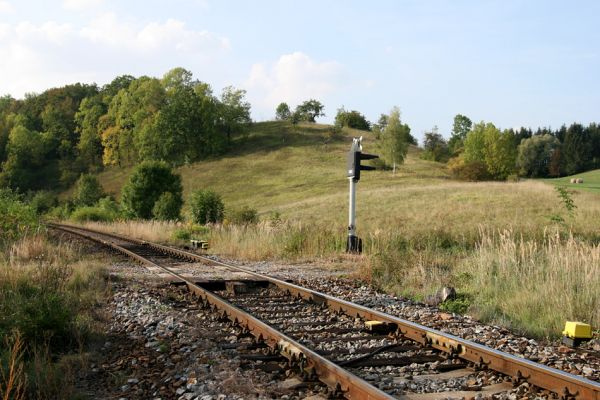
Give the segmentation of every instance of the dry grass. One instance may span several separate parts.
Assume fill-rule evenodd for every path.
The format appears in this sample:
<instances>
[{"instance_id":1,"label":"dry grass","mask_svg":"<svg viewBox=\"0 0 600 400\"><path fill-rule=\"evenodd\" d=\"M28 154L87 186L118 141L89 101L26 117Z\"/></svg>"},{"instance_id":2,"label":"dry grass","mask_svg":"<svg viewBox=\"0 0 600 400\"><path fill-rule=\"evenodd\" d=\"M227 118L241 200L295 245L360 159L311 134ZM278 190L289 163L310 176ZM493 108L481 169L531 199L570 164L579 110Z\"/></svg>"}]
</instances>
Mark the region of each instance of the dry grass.
<instances>
[{"instance_id":1,"label":"dry grass","mask_svg":"<svg viewBox=\"0 0 600 400\"><path fill-rule=\"evenodd\" d=\"M81 249L70 243L53 243L42 233L32 236L25 236L0 254L0 344L8 340L9 345L0 346L0 368L4 382L0 386L5 392L11 390L10 398L18 398L15 389L22 386L24 398L50 399L61 398L71 398L74 392L71 382L73 373L82 365L75 365L73 361L78 359L88 340L97 333L97 324L93 317L95 310L104 300L107 288L103 264L100 260L91 258L83 254ZM69 353L76 356L70 358Z\"/></svg>"},{"instance_id":2,"label":"dry grass","mask_svg":"<svg viewBox=\"0 0 600 400\"><path fill-rule=\"evenodd\" d=\"M82 225L88 228L110 233L115 233L128 236L139 239L156 242L168 243L173 240L173 234L175 230L185 228L186 224L168 221L144 221L126 220L128 221L104 222L87 222Z\"/></svg>"},{"instance_id":3,"label":"dry grass","mask_svg":"<svg viewBox=\"0 0 600 400\"><path fill-rule=\"evenodd\" d=\"M580 320L600 327L600 245L589 244L576 239L572 236L563 237L557 232L546 232L542 240L525 239L508 229L494 235L483 233L476 251L465 260L456 272L465 276L464 289L471 293L474 299L474 309L478 315L486 319L509 325L537 336L543 336L551 332L558 335L566 320Z\"/></svg>"}]
</instances>

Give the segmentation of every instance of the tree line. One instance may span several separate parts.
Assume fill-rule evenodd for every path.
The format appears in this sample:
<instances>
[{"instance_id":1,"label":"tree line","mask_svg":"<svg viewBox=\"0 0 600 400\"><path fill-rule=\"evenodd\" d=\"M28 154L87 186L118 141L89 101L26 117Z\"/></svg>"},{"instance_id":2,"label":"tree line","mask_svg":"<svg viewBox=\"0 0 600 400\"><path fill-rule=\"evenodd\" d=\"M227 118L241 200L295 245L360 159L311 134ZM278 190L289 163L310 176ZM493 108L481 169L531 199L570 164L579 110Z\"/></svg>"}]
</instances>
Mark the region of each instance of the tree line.
<instances>
[{"instance_id":1,"label":"tree line","mask_svg":"<svg viewBox=\"0 0 600 400\"><path fill-rule=\"evenodd\" d=\"M455 116L450 139L446 141L439 133L437 127L425 133L423 158L439 161L447 161L450 169L457 177L470 180L501 179L516 175L535 178L557 177L575 174L600 167L600 126L594 122L586 126L575 122L569 126L564 125L556 130L544 127L534 130L527 128L501 130L492 123L483 121L475 124L466 116L459 114Z\"/></svg>"},{"instance_id":2,"label":"tree line","mask_svg":"<svg viewBox=\"0 0 600 400\"><path fill-rule=\"evenodd\" d=\"M220 96L215 96L209 84L193 79L192 73L182 68L176 68L166 73L161 79L144 76L136 78L126 74L101 87L78 83L48 90L38 95L28 93L22 101L6 96L0 98L0 186L24 191L68 187L83 173L100 171L104 166L113 165L126 166L149 160L160 160L174 166L190 163L225 152L232 142L234 135L242 133L250 121L250 104L245 99L245 91L231 86L224 88Z\"/></svg>"}]
</instances>

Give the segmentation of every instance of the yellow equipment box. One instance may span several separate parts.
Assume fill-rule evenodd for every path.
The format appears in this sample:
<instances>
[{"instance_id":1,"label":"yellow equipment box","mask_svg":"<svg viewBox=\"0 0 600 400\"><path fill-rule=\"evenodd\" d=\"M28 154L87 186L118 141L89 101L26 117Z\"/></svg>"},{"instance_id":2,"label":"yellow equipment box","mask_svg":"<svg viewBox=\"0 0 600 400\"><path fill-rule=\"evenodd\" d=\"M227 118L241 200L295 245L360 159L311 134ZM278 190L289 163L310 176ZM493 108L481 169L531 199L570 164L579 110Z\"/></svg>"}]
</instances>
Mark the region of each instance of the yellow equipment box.
<instances>
[{"instance_id":1,"label":"yellow equipment box","mask_svg":"<svg viewBox=\"0 0 600 400\"><path fill-rule=\"evenodd\" d=\"M565 325L565 330L561 333L565 336L572 339L592 339L592 329L590 325L581 322L567 321Z\"/></svg>"}]
</instances>

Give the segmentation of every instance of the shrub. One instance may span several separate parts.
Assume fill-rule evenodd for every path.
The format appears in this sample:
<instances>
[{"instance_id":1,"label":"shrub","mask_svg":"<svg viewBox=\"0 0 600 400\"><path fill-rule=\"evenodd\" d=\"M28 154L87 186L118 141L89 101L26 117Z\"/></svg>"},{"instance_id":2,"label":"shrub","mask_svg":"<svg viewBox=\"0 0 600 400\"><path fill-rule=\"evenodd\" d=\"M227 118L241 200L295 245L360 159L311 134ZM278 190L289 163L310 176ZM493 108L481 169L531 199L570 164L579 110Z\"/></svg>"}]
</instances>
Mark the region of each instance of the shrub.
<instances>
[{"instance_id":1,"label":"shrub","mask_svg":"<svg viewBox=\"0 0 600 400\"><path fill-rule=\"evenodd\" d=\"M350 128L361 130L369 131L371 129L371 125L361 113L355 110L347 111L343 108L338 109L335 119L335 126L342 127L346 126Z\"/></svg>"},{"instance_id":2,"label":"shrub","mask_svg":"<svg viewBox=\"0 0 600 400\"><path fill-rule=\"evenodd\" d=\"M182 203L182 190L181 177L177 174L173 173L170 167L164 162L150 161L146 161L138 165L134 170L128 182L122 189L122 206L124 211L127 216L147 219L151 218L154 206L163 193L170 192L175 198L174 202Z\"/></svg>"},{"instance_id":3,"label":"shrub","mask_svg":"<svg viewBox=\"0 0 600 400\"><path fill-rule=\"evenodd\" d=\"M180 218L181 202L181 198L178 198L170 192L164 192L158 199L154 205L152 212L154 218L159 220L170 221L178 220Z\"/></svg>"},{"instance_id":4,"label":"shrub","mask_svg":"<svg viewBox=\"0 0 600 400\"><path fill-rule=\"evenodd\" d=\"M13 192L9 189L0 189L0 232L2 232L0 239L0 245L2 245L2 241L10 242L19 239L27 233L35 230L38 226L38 218L34 208L24 203L19 195Z\"/></svg>"},{"instance_id":5,"label":"shrub","mask_svg":"<svg viewBox=\"0 0 600 400\"><path fill-rule=\"evenodd\" d=\"M258 222L258 213L256 209L247 207L241 208L243 209L233 211L228 215L228 219L233 223L239 225L243 225L254 224Z\"/></svg>"},{"instance_id":6,"label":"shrub","mask_svg":"<svg viewBox=\"0 0 600 400\"><path fill-rule=\"evenodd\" d=\"M199 190L191 194L190 202L190 206L193 222L201 224L222 222L224 213L224 205L221 199L220 195L210 190Z\"/></svg>"},{"instance_id":7,"label":"shrub","mask_svg":"<svg viewBox=\"0 0 600 400\"><path fill-rule=\"evenodd\" d=\"M73 199L74 203L78 206L93 206L105 195L102 187L96 176L91 174L82 174L79 178L76 183Z\"/></svg>"},{"instance_id":8,"label":"shrub","mask_svg":"<svg viewBox=\"0 0 600 400\"><path fill-rule=\"evenodd\" d=\"M120 214L120 209L118 204L112 197L108 196L106 196L99 200L97 206L102 209L117 216Z\"/></svg>"},{"instance_id":9,"label":"shrub","mask_svg":"<svg viewBox=\"0 0 600 400\"><path fill-rule=\"evenodd\" d=\"M482 181L492 179L485 164L480 161L474 161L466 162L461 157L451 159L448 163L448 167L453 176L458 179L468 181Z\"/></svg>"},{"instance_id":10,"label":"shrub","mask_svg":"<svg viewBox=\"0 0 600 400\"><path fill-rule=\"evenodd\" d=\"M31 207L35 210L38 215L41 215L46 213L51 209L57 206L58 202L57 196L53 193L48 191L38 191L32 198L30 203Z\"/></svg>"},{"instance_id":11,"label":"shrub","mask_svg":"<svg viewBox=\"0 0 600 400\"><path fill-rule=\"evenodd\" d=\"M70 217L73 221L78 222L94 221L97 222L110 222L116 220L116 215L102 208L98 207L82 207L77 209L72 213Z\"/></svg>"}]
</instances>

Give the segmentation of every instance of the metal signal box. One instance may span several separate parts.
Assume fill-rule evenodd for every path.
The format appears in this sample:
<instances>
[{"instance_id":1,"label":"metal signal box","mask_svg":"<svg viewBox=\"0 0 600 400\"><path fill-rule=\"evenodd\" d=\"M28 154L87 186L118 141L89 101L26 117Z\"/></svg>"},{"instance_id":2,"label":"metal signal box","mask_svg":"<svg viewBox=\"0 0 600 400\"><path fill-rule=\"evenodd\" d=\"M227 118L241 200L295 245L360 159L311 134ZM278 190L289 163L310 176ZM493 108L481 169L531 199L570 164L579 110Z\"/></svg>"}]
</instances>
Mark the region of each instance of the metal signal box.
<instances>
[{"instance_id":1,"label":"metal signal box","mask_svg":"<svg viewBox=\"0 0 600 400\"><path fill-rule=\"evenodd\" d=\"M580 322L567 321L565 325L564 331L562 332L564 336L569 337L575 339L592 339L592 330L590 325Z\"/></svg>"},{"instance_id":2,"label":"metal signal box","mask_svg":"<svg viewBox=\"0 0 600 400\"><path fill-rule=\"evenodd\" d=\"M352 178L356 181L360 181L360 170L375 170L376 168L371 166L361 165L361 161L364 160L379 158L377 155L363 153L359 150L352 149L348 154L347 159L347 177Z\"/></svg>"}]
</instances>

